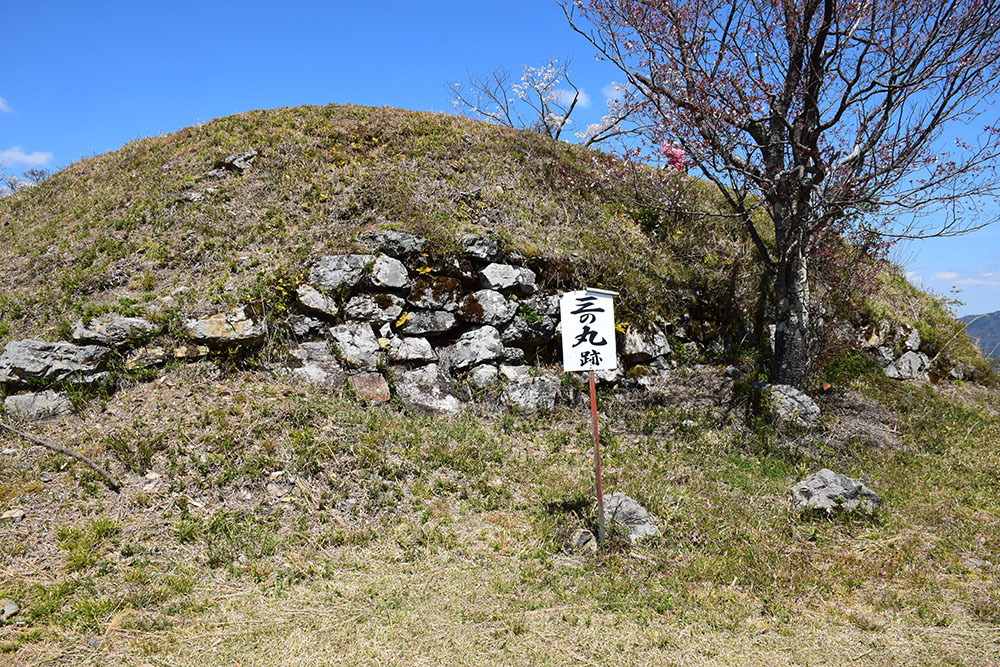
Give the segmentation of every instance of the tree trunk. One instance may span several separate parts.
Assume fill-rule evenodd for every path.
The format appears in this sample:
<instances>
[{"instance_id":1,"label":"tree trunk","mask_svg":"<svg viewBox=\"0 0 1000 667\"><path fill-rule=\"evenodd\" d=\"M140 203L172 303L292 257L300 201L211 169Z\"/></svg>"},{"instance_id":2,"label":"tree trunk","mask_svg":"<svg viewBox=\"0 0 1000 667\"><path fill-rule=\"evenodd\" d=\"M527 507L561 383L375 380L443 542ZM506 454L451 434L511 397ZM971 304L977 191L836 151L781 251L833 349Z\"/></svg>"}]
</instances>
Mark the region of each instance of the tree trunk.
<instances>
[{"instance_id":1,"label":"tree trunk","mask_svg":"<svg viewBox=\"0 0 1000 667\"><path fill-rule=\"evenodd\" d=\"M792 243L785 256L778 261L775 284L776 312L775 350L772 372L772 382L776 384L787 384L803 389L811 368L810 321L809 309L810 301L807 258L804 253L802 242Z\"/></svg>"}]
</instances>

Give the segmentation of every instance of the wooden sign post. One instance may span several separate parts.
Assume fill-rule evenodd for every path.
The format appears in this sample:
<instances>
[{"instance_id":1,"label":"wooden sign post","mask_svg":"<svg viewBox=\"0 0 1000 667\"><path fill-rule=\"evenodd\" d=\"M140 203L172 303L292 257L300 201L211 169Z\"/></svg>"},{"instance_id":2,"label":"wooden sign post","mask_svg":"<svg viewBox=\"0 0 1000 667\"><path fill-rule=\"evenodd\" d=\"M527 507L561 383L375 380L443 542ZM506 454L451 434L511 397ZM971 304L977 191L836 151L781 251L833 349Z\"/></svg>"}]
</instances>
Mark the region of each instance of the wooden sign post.
<instances>
[{"instance_id":1,"label":"wooden sign post","mask_svg":"<svg viewBox=\"0 0 1000 667\"><path fill-rule=\"evenodd\" d=\"M618 293L594 288L562 294L560 301L562 336L563 361L564 371L589 371L590 403L593 427L595 476L598 510L599 544L604 544L606 537L596 392L595 374L596 370L612 370L617 368L617 355L615 334L613 298Z\"/></svg>"}]
</instances>

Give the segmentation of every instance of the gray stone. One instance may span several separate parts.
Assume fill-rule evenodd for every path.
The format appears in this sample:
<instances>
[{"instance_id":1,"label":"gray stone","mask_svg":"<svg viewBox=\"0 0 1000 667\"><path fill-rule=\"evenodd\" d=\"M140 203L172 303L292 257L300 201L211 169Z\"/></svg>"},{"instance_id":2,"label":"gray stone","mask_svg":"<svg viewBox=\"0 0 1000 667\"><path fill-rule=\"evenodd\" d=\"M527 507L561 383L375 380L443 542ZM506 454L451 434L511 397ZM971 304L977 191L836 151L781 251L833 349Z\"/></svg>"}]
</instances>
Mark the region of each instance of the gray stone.
<instances>
[{"instance_id":1,"label":"gray stone","mask_svg":"<svg viewBox=\"0 0 1000 667\"><path fill-rule=\"evenodd\" d=\"M215 166L219 169L240 172L250 168L258 155L257 151L253 149L229 155L217 162Z\"/></svg>"},{"instance_id":2,"label":"gray stone","mask_svg":"<svg viewBox=\"0 0 1000 667\"><path fill-rule=\"evenodd\" d=\"M340 356L349 366L357 368L374 368L378 364L381 348L370 324L366 323L348 323L342 325L334 326L329 329L332 341L336 346Z\"/></svg>"},{"instance_id":3,"label":"gray stone","mask_svg":"<svg viewBox=\"0 0 1000 667\"><path fill-rule=\"evenodd\" d=\"M631 542L635 543L646 537L659 535L658 519L634 499L621 492L615 492L603 496L606 521L620 524L628 530Z\"/></svg>"},{"instance_id":4,"label":"gray stone","mask_svg":"<svg viewBox=\"0 0 1000 667\"><path fill-rule=\"evenodd\" d=\"M420 252L426 244L426 239L409 233L389 230L366 235L362 237L372 242L376 250L394 257L405 257Z\"/></svg>"},{"instance_id":5,"label":"gray stone","mask_svg":"<svg viewBox=\"0 0 1000 667\"><path fill-rule=\"evenodd\" d=\"M351 387L359 397L370 402L381 403L388 402L391 398L390 388L388 383L382 374L377 372L368 372L350 376L348 380Z\"/></svg>"},{"instance_id":6,"label":"gray stone","mask_svg":"<svg viewBox=\"0 0 1000 667\"><path fill-rule=\"evenodd\" d=\"M288 325L295 336L302 338L317 336L322 333L327 325L320 319L308 315L298 314L289 315L288 321Z\"/></svg>"},{"instance_id":7,"label":"gray stone","mask_svg":"<svg viewBox=\"0 0 1000 667\"><path fill-rule=\"evenodd\" d=\"M658 368L651 366L636 366L627 373L627 377L635 388L647 391L667 383L670 377L670 370Z\"/></svg>"},{"instance_id":8,"label":"gray stone","mask_svg":"<svg viewBox=\"0 0 1000 667\"><path fill-rule=\"evenodd\" d=\"M184 324L185 332L187 336L196 342L208 345L222 345L249 344L261 342L268 331L264 322L257 322L245 313L245 309L241 306L227 312L214 314L208 317L188 319Z\"/></svg>"},{"instance_id":9,"label":"gray stone","mask_svg":"<svg viewBox=\"0 0 1000 667\"><path fill-rule=\"evenodd\" d=\"M513 346L519 344L529 344L537 341L537 337L533 331L532 327L524 317L519 315L514 317L510 324L503 330L502 337L502 342L506 345Z\"/></svg>"},{"instance_id":10,"label":"gray stone","mask_svg":"<svg viewBox=\"0 0 1000 667\"><path fill-rule=\"evenodd\" d=\"M623 356L628 364L644 364L669 356L671 349L666 335L661 329L655 329L649 333L642 333L635 329L631 328L626 332L624 339Z\"/></svg>"},{"instance_id":11,"label":"gray stone","mask_svg":"<svg viewBox=\"0 0 1000 667\"><path fill-rule=\"evenodd\" d=\"M480 273L484 287L500 291L515 292L526 295L534 293L537 289L536 282L536 274L531 270L525 267L519 267L510 265L493 263L484 268Z\"/></svg>"},{"instance_id":12,"label":"gray stone","mask_svg":"<svg viewBox=\"0 0 1000 667\"><path fill-rule=\"evenodd\" d=\"M112 313L86 323L81 320L75 323L71 336L72 340L79 344L92 344L113 347L119 347L140 342L150 336L157 329L153 324L143 318L125 317Z\"/></svg>"},{"instance_id":13,"label":"gray stone","mask_svg":"<svg viewBox=\"0 0 1000 667\"><path fill-rule=\"evenodd\" d=\"M894 364L895 360L893 350L888 346L880 346L875 348L874 349L874 355L881 368L885 369Z\"/></svg>"},{"instance_id":14,"label":"gray stone","mask_svg":"<svg viewBox=\"0 0 1000 667\"><path fill-rule=\"evenodd\" d=\"M409 294L407 301L415 307L423 309L453 311L457 308L463 296L461 283L458 279L444 276L423 276L415 280Z\"/></svg>"},{"instance_id":15,"label":"gray stone","mask_svg":"<svg viewBox=\"0 0 1000 667\"><path fill-rule=\"evenodd\" d=\"M398 362L418 362L435 361L437 356L428 340L425 338L398 336L390 340L388 351L389 358L393 361Z\"/></svg>"},{"instance_id":16,"label":"gray stone","mask_svg":"<svg viewBox=\"0 0 1000 667\"><path fill-rule=\"evenodd\" d=\"M595 384L600 386L613 385L621 381L626 377L624 371L620 366L614 369L595 371ZM585 382L589 382L589 375L586 373L581 373L581 377Z\"/></svg>"},{"instance_id":17,"label":"gray stone","mask_svg":"<svg viewBox=\"0 0 1000 667\"><path fill-rule=\"evenodd\" d=\"M296 290L296 299L299 305L307 311L332 319L338 314L339 308L335 299L329 296L324 294L311 285L307 284L302 284Z\"/></svg>"},{"instance_id":18,"label":"gray stone","mask_svg":"<svg viewBox=\"0 0 1000 667\"><path fill-rule=\"evenodd\" d=\"M507 405L521 412L528 413L549 412L554 408L556 400L559 394L559 384L547 377L519 377L509 382L504 386L503 397Z\"/></svg>"},{"instance_id":19,"label":"gray stone","mask_svg":"<svg viewBox=\"0 0 1000 667\"><path fill-rule=\"evenodd\" d=\"M409 274L405 266L398 260L384 254L380 254L376 259L372 267L371 278L371 282L375 287L387 289L398 289L406 287L410 284Z\"/></svg>"},{"instance_id":20,"label":"gray stone","mask_svg":"<svg viewBox=\"0 0 1000 667\"><path fill-rule=\"evenodd\" d=\"M307 342L290 351L293 359L297 360L298 366L293 368L293 374L313 384L330 387L342 387L346 379L346 374L342 365L338 358L332 354L326 342Z\"/></svg>"},{"instance_id":21,"label":"gray stone","mask_svg":"<svg viewBox=\"0 0 1000 667\"><path fill-rule=\"evenodd\" d=\"M920 349L921 341L921 336L919 330L914 327L905 327L900 330L901 337L904 337L904 344L909 351L916 351Z\"/></svg>"},{"instance_id":22,"label":"gray stone","mask_svg":"<svg viewBox=\"0 0 1000 667\"><path fill-rule=\"evenodd\" d=\"M10 412L29 420L39 420L66 415L72 411L72 406L66 394L52 390L46 390L36 393L20 394L9 396L4 399L4 407Z\"/></svg>"},{"instance_id":23,"label":"gray stone","mask_svg":"<svg viewBox=\"0 0 1000 667\"><path fill-rule=\"evenodd\" d=\"M497 381L499 375L497 367L487 364L477 366L469 372L467 378L469 385L476 389L483 389L493 384Z\"/></svg>"},{"instance_id":24,"label":"gray stone","mask_svg":"<svg viewBox=\"0 0 1000 667\"><path fill-rule=\"evenodd\" d=\"M500 245L498 240L493 237L477 235L466 235L462 240L465 255L475 259L488 262L492 262L499 258L500 252Z\"/></svg>"},{"instance_id":25,"label":"gray stone","mask_svg":"<svg viewBox=\"0 0 1000 667\"><path fill-rule=\"evenodd\" d=\"M532 367L527 365L500 365L499 372L504 379L509 381L527 377L531 375Z\"/></svg>"},{"instance_id":26,"label":"gray stone","mask_svg":"<svg viewBox=\"0 0 1000 667\"><path fill-rule=\"evenodd\" d=\"M820 510L829 513L844 511L848 512L856 510L867 512L873 512L879 508L882 501L876 493L859 481L825 468L801 481L788 490L788 496L795 511Z\"/></svg>"},{"instance_id":27,"label":"gray stone","mask_svg":"<svg viewBox=\"0 0 1000 667\"><path fill-rule=\"evenodd\" d=\"M402 373L396 384L397 395L403 403L419 412L442 415L456 415L465 407L455 394L453 381L445 375L437 364L430 364L419 368Z\"/></svg>"},{"instance_id":28,"label":"gray stone","mask_svg":"<svg viewBox=\"0 0 1000 667\"><path fill-rule=\"evenodd\" d=\"M505 344L512 346L529 346L542 344L550 342L555 336L559 322L559 303L557 295L537 295L520 302L518 313L507 327L503 331L502 339Z\"/></svg>"},{"instance_id":29,"label":"gray stone","mask_svg":"<svg viewBox=\"0 0 1000 667\"><path fill-rule=\"evenodd\" d=\"M928 371L930 367L930 360L924 353L912 351L907 351L897 360L884 369L885 375L891 378L900 380L915 379L927 382L929 378Z\"/></svg>"},{"instance_id":30,"label":"gray stone","mask_svg":"<svg viewBox=\"0 0 1000 667\"><path fill-rule=\"evenodd\" d=\"M415 311L408 314L406 320L402 326L402 330L408 335L432 335L444 333L453 329L456 324L456 318L450 313L443 311Z\"/></svg>"},{"instance_id":31,"label":"gray stone","mask_svg":"<svg viewBox=\"0 0 1000 667\"><path fill-rule=\"evenodd\" d=\"M479 324L487 324L499 328L511 321L517 312L519 304L507 300L499 291L484 289L465 296L455 313L464 321Z\"/></svg>"},{"instance_id":32,"label":"gray stone","mask_svg":"<svg viewBox=\"0 0 1000 667\"><path fill-rule=\"evenodd\" d=\"M452 345L441 351L441 358L450 369L460 371L482 363L498 360L502 357L503 347L498 331L494 327L486 325L466 332Z\"/></svg>"},{"instance_id":33,"label":"gray stone","mask_svg":"<svg viewBox=\"0 0 1000 667\"><path fill-rule=\"evenodd\" d=\"M375 260L374 255L364 254L350 254L346 255L334 255L320 257L314 262L309 272L309 282L321 289L332 292L342 289L355 287L360 283L365 274L366 270Z\"/></svg>"},{"instance_id":34,"label":"gray stone","mask_svg":"<svg viewBox=\"0 0 1000 667\"><path fill-rule=\"evenodd\" d=\"M128 357L125 362L125 368L128 370L135 370L149 368L163 364L170 360L173 356L172 352L158 346L159 347L145 347L134 350Z\"/></svg>"},{"instance_id":35,"label":"gray stone","mask_svg":"<svg viewBox=\"0 0 1000 667\"><path fill-rule=\"evenodd\" d=\"M20 607L13 601L8 599L0 600L0 622L7 622L19 613Z\"/></svg>"},{"instance_id":36,"label":"gray stone","mask_svg":"<svg viewBox=\"0 0 1000 667\"><path fill-rule=\"evenodd\" d=\"M104 365L111 351L108 347L92 345L80 346L69 343L53 343L28 339L9 342L0 356L0 383L16 384L38 380L51 382L62 381L77 384L90 384L99 381L105 377Z\"/></svg>"},{"instance_id":37,"label":"gray stone","mask_svg":"<svg viewBox=\"0 0 1000 667\"><path fill-rule=\"evenodd\" d=\"M389 294L361 294L350 299L345 308L346 316L353 319L366 321L378 325L394 322L403 314L404 301L399 297Z\"/></svg>"},{"instance_id":38,"label":"gray stone","mask_svg":"<svg viewBox=\"0 0 1000 667\"><path fill-rule=\"evenodd\" d=\"M762 392L765 399L773 409L780 421L796 423L805 426L812 426L819 420L820 410L814 401L806 394L800 390L790 385L767 385Z\"/></svg>"},{"instance_id":39,"label":"gray stone","mask_svg":"<svg viewBox=\"0 0 1000 667\"><path fill-rule=\"evenodd\" d=\"M572 553L596 553L598 549L597 541L594 535L589 529L577 528L571 535L566 543L566 549Z\"/></svg>"},{"instance_id":40,"label":"gray stone","mask_svg":"<svg viewBox=\"0 0 1000 667\"><path fill-rule=\"evenodd\" d=\"M503 360L511 364L520 364L524 362L526 358L526 354L523 349L514 347L504 347L503 352Z\"/></svg>"}]
</instances>

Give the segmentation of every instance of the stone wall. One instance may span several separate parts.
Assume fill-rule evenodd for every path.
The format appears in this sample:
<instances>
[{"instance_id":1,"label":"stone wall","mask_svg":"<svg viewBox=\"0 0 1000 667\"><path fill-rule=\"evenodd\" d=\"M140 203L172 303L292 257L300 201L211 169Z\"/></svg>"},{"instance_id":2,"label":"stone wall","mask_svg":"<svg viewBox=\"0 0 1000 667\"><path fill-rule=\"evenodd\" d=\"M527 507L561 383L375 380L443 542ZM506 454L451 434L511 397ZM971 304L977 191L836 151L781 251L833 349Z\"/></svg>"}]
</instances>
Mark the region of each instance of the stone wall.
<instances>
[{"instance_id":1,"label":"stone wall","mask_svg":"<svg viewBox=\"0 0 1000 667\"><path fill-rule=\"evenodd\" d=\"M560 365L559 292L583 286L559 286L555 276L546 275L546 263L505 252L496 237L464 236L459 254L441 258L425 252L426 240L409 233L385 231L363 236L366 252L318 257L304 268L305 281L296 287L291 314L283 321L264 322L248 305L183 321L184 343L173 347L144 345L158 329L149 320L112 314L73 326L72 342L12 341L0 356L0 384L6 388L6 409L34 419L68 412L66 396L50 390L65 385L92 385L108 379L108 360L120 359L128 372L158 366L173 359L196 360L225 349L253 350L269 339L289 341L286 365L273 370L291 373L306 381L338 390L347 387L367 401L386 402L394 398L417 411L455 415L471 400L489 401L526 412L551 410L559 400L573 400L575 383L566 383ZM717 324L688 312L672 323L662 322L650 331L628 328L618 334L619 370L597 374L600 383L643 389L664 380L679 358L723 357L725 350ZM892 330L886 325L856 328L844 323L859 346L870 351L891 378L929 380L930 359L920 349L920 335L915 329Z\"/></svg>"}]
</instances>

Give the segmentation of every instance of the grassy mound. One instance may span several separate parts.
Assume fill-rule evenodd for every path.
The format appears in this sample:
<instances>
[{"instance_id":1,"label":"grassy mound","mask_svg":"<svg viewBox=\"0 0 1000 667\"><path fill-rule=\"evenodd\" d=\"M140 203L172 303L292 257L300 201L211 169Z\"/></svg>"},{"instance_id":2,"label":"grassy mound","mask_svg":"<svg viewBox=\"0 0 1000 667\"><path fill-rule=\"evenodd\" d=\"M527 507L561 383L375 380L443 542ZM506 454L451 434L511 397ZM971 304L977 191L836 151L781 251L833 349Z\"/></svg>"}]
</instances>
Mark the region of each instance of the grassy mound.
<instances>
[{"instance_id":1,"label":"grassy mound","mask_svg":"<svg viewBox=\"0 0 1000 667\"><path fill-rule=\"evenodd\" d=\"M606 490L629 493L658 517L662 535L634 546L614 530L608 548L595 555L566 546L574 529L595 527L588 411L578 400L541 417L498 413L477 405L457 419L414 417L395 405L369 405L352 395L303 385L287 375L218 355L122 379L108 394L76 396L73 415L22 427L94 458L123 481L122 494L111 494L89 468L0 433L0 512L24 509L24 521L0 523L0 597L16 601L21 610L0 628L0 663L25 664L699 664L992 664L1000 660L997 554L1000 550L1000 500L992 490L1000 470L1000 393L971 383L926 384L891 381L855 351L832 347L824 373L835 388L818 396L823 420L812 430L778 427L751 416L749 391L760 357L743 358L739 378L719 367L686 363L652 394L601 395ZM153 318L168 338L182 313L240 301L278 313L308 257L356 248L360 234L381 227L427 235L436 254L452 252L461 233L491 231L529 261L544 258L548 288L588 285L619 290L619 318L639 325L684 311L722 326L738 362L741 337L759 327L768 308L750 243L701 181L625 165L582 148L450 116L345 106L254 111L137 143L72 166L34 188L0 200L0 343L29 336L62 338L74 319L111 310ZM982 360L941 302L909 285L891 266L879 266L877 288L854 306L868 319L916 326L941 369ZM824 466L862 479L886 500L877 516L861 519L794 516L783 495L791 484ZM208 175L221 158L252 148L259 153L250 169Z\"/></svg>"},{"instance_id":2,"label":"grassy mound","mask_svg":"<svg viewBox=\"0 0 1000 667\"><path fill-rule=\"evenodd\" d=\"M108 309L133 312L227 302L257 298L276 298L282 275L295 271L310 256L351 250L362 232L381 226L428 235L435 253L449 252L462 231L493 231L525 257L545 256L562 265L558 280L622 290L624 311L646 318L663 308L663 286L673 281L691 282L702 266L718 271L746 252L744 241L718 224L706 226L706 216L686 214L673 222L643 206L643 201L664 201L679 185L651 170L627 175L607 172L597 154L532 133L514 131L448 115L346 106L326 106L259 111L232 116L166 136L134 141L120 150L77 163L34 188L0 200L0 225L6 241L0 247L0 340L31 335L59 336L75 317ZM251 169L218 177L205 176L225 155L251 149L260 151ZM655 241L641 227L652 220L672 231ZM682 190L703 186L691 180ZM710 247L698 240L716 236Z\"/></svg>"}]
</instances>

